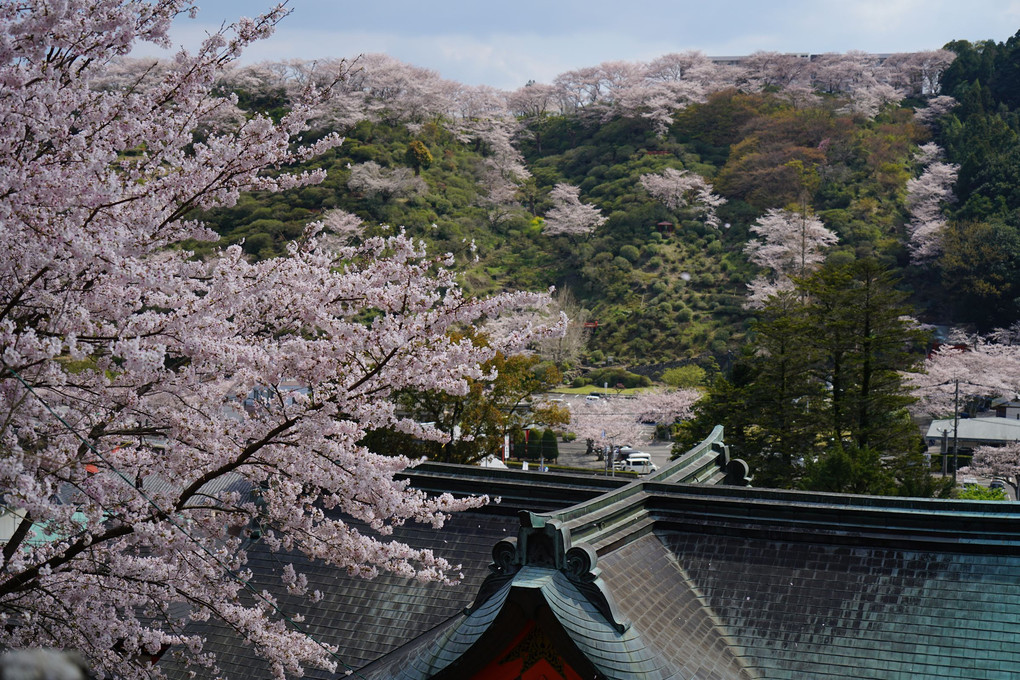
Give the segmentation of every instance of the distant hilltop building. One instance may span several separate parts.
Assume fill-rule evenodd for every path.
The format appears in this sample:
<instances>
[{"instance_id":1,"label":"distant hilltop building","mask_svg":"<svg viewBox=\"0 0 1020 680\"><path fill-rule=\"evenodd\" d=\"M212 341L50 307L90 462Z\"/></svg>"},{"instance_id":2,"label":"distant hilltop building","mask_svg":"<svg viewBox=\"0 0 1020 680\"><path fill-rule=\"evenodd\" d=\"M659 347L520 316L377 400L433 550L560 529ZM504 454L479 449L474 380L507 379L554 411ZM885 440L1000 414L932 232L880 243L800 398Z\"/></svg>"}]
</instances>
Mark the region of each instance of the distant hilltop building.
<instances>
[{"instance_id":1,"label":"distant hilltop building","mask_svg":"<svg viewBox=\"0 0 1020 680\"><path fill-rule=\"evenodd\" d=\"M723 65L740 66L745 64L749 60L752 55L744 55L742 56L707 56L708 60L716 64ZM774 53L783 57L793 57L807 61L814 61L820 57L829 55L834 53ZM894 53L868 53L868 55L877 59L878 63L882 63Z\"/></svg>"}]
</instances>

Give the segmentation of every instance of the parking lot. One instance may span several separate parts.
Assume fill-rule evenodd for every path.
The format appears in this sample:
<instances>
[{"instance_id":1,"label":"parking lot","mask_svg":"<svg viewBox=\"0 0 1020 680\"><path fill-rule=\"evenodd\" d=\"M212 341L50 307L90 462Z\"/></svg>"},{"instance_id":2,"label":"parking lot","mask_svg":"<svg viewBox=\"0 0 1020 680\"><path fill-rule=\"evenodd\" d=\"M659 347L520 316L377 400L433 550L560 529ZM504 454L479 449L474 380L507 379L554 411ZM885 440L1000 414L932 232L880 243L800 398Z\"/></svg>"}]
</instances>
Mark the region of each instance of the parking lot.
<instances>
[{"instance_id":1,"label":"parking lot","mask_svg":"<svg viewBox=\"0 0 1020 680\"><path fill-rule=\"evenodd\" d=\"M599 460L597 456L586 453L586 442L582 441L565 442L560 441L558 445L559 451L559 457L557 465L590 469L605 470L605 460ZM669 462L672 447L672 443L667 441L657 441L655 442L631 442L630 445L635 449L650 454L652 460L661 471ZM649 425L648 432L650 437L654 429Z\"/></svg>"}]
</instances>

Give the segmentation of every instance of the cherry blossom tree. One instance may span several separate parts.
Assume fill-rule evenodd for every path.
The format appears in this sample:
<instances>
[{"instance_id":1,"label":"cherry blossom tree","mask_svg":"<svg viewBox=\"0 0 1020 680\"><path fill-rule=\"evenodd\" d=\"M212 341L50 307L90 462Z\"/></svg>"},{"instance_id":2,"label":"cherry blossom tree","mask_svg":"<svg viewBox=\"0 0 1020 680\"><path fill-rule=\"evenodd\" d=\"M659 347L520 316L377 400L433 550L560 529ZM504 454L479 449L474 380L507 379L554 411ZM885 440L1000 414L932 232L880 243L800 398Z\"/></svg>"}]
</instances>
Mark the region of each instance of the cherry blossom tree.
<instances>
[{"instance_id":1,"label":"cherry blossom tree","mask_svg":"<svg viewBox=\"0 0 1020 680\"><path fill-rule=\"evenodd\" d=\"M682 389L659 390L643 393L638 399L638 405L640 409L638 420L645 423L653 422L660 425L670 425L688 419L692 416L695 403L702 397L702 393L697 389Z\"/></svg>"},{"instance_id":2,"label":"cherry blossom tree","mask_svg":"<svg viewBox=\"0 0 1020 680\"><path fill-rule=\"evenodd\" d=\"M703 216L706 224L715 227L720 226L721 221L716 214L716 209L727 200L713 193L711 185L699 176L686 170L677 170L673 168L668 168L660 174L646 174L641 176L639 181L644 189L669 209L674 211L691 210L697 215Z\"/></svg>"},{"instance_id":3,"label":"cherry blossom tree","mask_svg":"<svg viewBox=\"0 0 1020 680\"><path fill-rule=\"evenodd\" d=\"M597 228L606 222L608 218L601 215L601 211L595 206L580 202L580 188L564 183L556 184L549 196L555 206L546 213L543 232L550 235L585 236L589 235Z\"/></svg>"},{"instance_id":4,"label":"cherry blossom tree","mask_svg":"<svg viewBox=\"0 0 1020 680\"><path fill-rule=\"evenodd\" d=\"M802 213L796 213L781 209L771 209L749 228L761 238L749 240L744 250L751 261L770 271L756 278L749 286L749 306L760 307L768 297L784 290L792 290L791 277L804 275L824 261L824 249L838 242L838 236L830 230L816 217Z\"/></svg>"},{"instance_id":5,"label":"cherry blossom tree","mask_svg":"<svg viewBox=\"0 0 1020 680\"><path fill-rule=\"evenodd\" d=\"M810 86L810 80L808 76L810 62L805 56L766 51L758 51L747 57L743 62L745 81L755 89L775 88L781 90L797 86Z\"/></svg>"},{"instance_id":6,"label":"cherry blossom tree","mask_svg":"<svg viewBox=\"0 0 1020 680\"><path fill-rule=\"evenodd\" d=\"M361 233L364 224L360 217L340 209L332 209L323 213L320 222L324 233L323 240L327 242L331 236L343 244L347 244L355 236Z\"/></svg>"},{"instance_id":7,"label":"cherry blossom tree","mask_svg":"<svg viewBox=\"0 0 1020 680\"><path fill-rule=\"evenodd\" d=\"M952 340L931 353L926 359L923 373L905 374L905 382L917 400L913 407L918 413L936 418L952 416L954 422L952 450L957 451L957 434L961 408L974 398L1013 397L1020 391L1020 347L995 341L990 338L1009 333L1000 329L989 337L954 335ZM982 468L998 467L997 456L979 458L975 456L975 466ZM1008 460L1009 452L1002 454L1002 460ZM1016 473L1009 473L1015 479Z\"/></svg>"},{"instance_id":8,"label":"cherry blossom tree","mask_svg":"<svg viewBox=\"0 0 1020 680\"><path fill-rule=\"evenodd\" d=\"M919 400L914 407L921 413L936 417L958 414L961 404L975 397L1015 396L1020 390L1020 346L999 343L980 336L961 336L943 345L926 358L924 372L905 375L913 395Z\"/></svg>"},{"instance_id":9,"label":"cherry blossom tree","mask_svg":"<svg viewBox=\"0 0 1020 680\"><path fill-rule=\"evenodd\" d=\"M899 103L905 96L904 91L887 83L870 80L853 87L849 94L849 100L845 110L851 113L860 114L867 118L873 118L886 106Z\"/></svg>"},{"instance_id":10,"label":"cherry blossom tree","mask_svg":"<svg viewBox=\"0 0 1020 680\"><path fill-rule=\"evenodd\" d=\"M556 88L560 109L565 113L575 113L594 106L603 104L606 94L601 72L597 66L591 66L565 72L556 76L552 85Z\"/></svg>"},{"instance_id":11,"label":"cherry blossom tree","mask_svg":"<svg viewBox=\"0 0 1020 680\"><path fill-rule=\"evenodd\" d=\"M889 55L884 61L880 69L885 80L894 86L904 89L911 96L936 96L940 93L942 75L955 59L957 54L949 50L940 49L909 53L900 53Z\"/></svg>"},{"instance_id":12,"label":"cherry blossom tree","mask_svg":"<svg viewBox=\"0 0 1020 680\"><path fill-rule=\"evenodd\" d=\"M566 428L580 439L590 441L595 448L613 448L624 445L638 445L651 440L652 431L640 423L639 416L642 408L635 405L634 401L612 398L602 398L594 400L585 400L571 409L570 422Z\"/></svg>"},{"instance_id":13,"label":"cherry blossom tree","mask_svg":"<svg viewBox=\"0 0 1020 680\"><path fill-rule=\"evenodd\" d=\"M603 398L584 402L572 409L570 422L567 429L582 439L591 440L595 446L639 445L650 441L655 432L645 424L671 425L691 417L694 405L702 396L701 391L690 389L674 390L655 390L638 394L631 398Z\"/></svg>"},{"instance_id":14,"label":"cherry blossom tree","mask_svg":"<svg viewBox=\"0 0 1020 680\"><path fill-rule=\"evenodd\" d=\"M173 244L214 235L189 218L193 208L233 204L243 190L272 191L316 183L324 173L286 169L342 143L334 134L307 146L299 140L322 97L312 82L278 121L253 113L233 128L195 138L194 126L236 100L215 95L219 76L250 42L267 36L285 11L282 7L209 36L195 54L180 52L157 81L115 88L93 87L109 64L139 40L166 46L170 21L193 8L190 1L28 0L0 7L0 238L0 484L4 504L21 518L1 552L0 647L51 646L81 650L96 673L125 678L149 678L156 671L134 660L173 644L190 663L216 665L201 638L183 632L188 619L216 619L248 640L270 662L275 677L300 676L304 667L336 668L333 652L289 625L272 600L257 592L243 597L247 541L255 530L269 548L290 550L364 577L385 570L424 580L455 581L457 570L439 556L387 539L392 527L411 520L440 525L449 512L485 502L422 495L393 477L415 461L380 455L359 444L372 429L393 428L427 439L439 434L398 414L389 396L401 388L463 393L496 350L512 352L545 330L524 327L489 347L478 347L453 331L546 298L510 293L479 301L464 297L448 257L431 257L404 235L330 247L313 224L285 257L249 263L235 245L201 262ZM314 601L302 574L284 568L280 583Z\"/></svg>"},{"instance_id":15,"label":"cherry blossom tree","mask_svg":"<svg viewBox=\"0 0 1020 680\"><path fill-rule=\"evenodd\" d=\"M916 110L914 115L915 119L922 124L932 128L936 126L938 120L955 108L958 104L956 99L947 95L939 95L928 100L927 106Z\"/></svg>"},{"instance_id":16,"label":"cherry blossom tree","mask_svg":"<svg viewBox=\"0 0 1020 680\"><path fill-rule=\"evenodd\" d=\"M455 83L442 79L437 72L403 63L392 57L382 54L366 54L358 57L357 62L347 78L344 90L351 93L358 92L364 97L368 113L371 117L389 122L420 123L444 115L453 109L453 96L458 87Z\"/></svg>"},{"instance_id":17,"label":"cherry blossom tree","mask_svg":"<svg viewBox=\"0 0 1020 680\"><path fill-rule=\"evenodd\" d=\"M510 93L506 97L507 106L513 115L527 119L534 119L550 113L557 99L557 88L553 85L531 82L526 85Z\"/></svg>"},{"instance_id":18,"label":"cherry blossom tree","mask_svg":"<svg viewBox=\"0 0 1020 680\"><path fill-rule=\"evenodd\" d=\"M539 338L530 349L546 360L559 364L566 362L576 362L586 347L591 331L584 326L590 315L590 311L581 306L568 288L550 290L550 303L545 309L536 308L513 314L506 314L485 324L483 331L490 337L501 338L521 327L550 325L555 322L563 328L563 332L554 336Z\"/></svg>"},{"instance_id":19,"label":"cherry blossom tree","mask_svg":"<svg viewBox=\"0 0 1020 680\"><path fill-rule=\"evenodd\" d=\"M360 193L368 197L381 196L385 201L392 197L405 197L424 193L426 189L425 181L415 174L410 168L400 167L389 169L384 168L374 161L367 161L352 167L347 185L352 190Z\"/></svg>"},{"instance_id":20,"label":"cherry blossom tree","mask_svg":"<svg viewBox=\"0 0 1020 680\"><path fill-rule=\"evenodd\" d=\"M941 236L947 223L942 208L955 200L953 189L956 182L959 166L935 160L941 156L941 151L935 144L926 144L918 151L917 158L924 166L921 176L907 180L907 193L906 202L912 218L907 227L912 261L916 264L932 260L941 252Z\"/></svg>"},{"instance_id":21,"label":"cherry blossom tree","mask_svg":"<svg viewBox=\"0 0 1020 680\"><path fill-rule=\"evenodd\" d=\"M1020 498L1020 442L1012 442L1002 446L979 446L974 450L970 465L959 470L960 474L987 477L1003 481L1013 489L1013 498Z\"/></svg>"},{"instance_id":22,"label":"cherry blossom tree","mask_svg":"<svg viewBox=\"0 0 1020 680\"><path fill-rule=\"evenodd\" d=\"M875 71L880 67L878 56L855 50L844 53L827 53L812 58L810 62L810 71L815 87L827 93L834 94L841 93L846 94L863 85L875 80Z\"/></svg>"}]
</instances>

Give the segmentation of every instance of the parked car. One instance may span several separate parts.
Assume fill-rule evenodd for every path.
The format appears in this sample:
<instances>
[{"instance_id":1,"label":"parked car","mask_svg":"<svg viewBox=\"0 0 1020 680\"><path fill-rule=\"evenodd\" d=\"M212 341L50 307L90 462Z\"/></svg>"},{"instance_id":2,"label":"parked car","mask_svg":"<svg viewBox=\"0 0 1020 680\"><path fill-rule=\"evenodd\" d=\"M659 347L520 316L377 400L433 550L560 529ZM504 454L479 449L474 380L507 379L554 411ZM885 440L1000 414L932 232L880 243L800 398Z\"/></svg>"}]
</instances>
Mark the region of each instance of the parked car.
<instances>
[{"instance_id":1,"label":"parked car","mask_svg":"<svg viewBox=\"0 0 1020 680\"><path fill-rule=\"evenodd\" d=\"M652 461L649 454L640 452L629 453L626 459L616 462L614 466L616 470L635 472L639 474L650 474L658 471L658 467Z\"/></svg>"}]
</instances>

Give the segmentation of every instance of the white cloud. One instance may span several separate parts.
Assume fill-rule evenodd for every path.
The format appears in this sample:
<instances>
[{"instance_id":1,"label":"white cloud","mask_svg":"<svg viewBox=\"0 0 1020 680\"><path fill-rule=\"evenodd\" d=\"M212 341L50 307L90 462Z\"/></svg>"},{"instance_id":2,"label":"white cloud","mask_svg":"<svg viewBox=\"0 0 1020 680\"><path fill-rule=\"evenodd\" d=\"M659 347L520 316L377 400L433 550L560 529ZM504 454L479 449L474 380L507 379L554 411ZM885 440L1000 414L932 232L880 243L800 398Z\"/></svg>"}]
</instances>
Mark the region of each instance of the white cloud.
<instances>
[{"instance_id":1,"label":"white cloud","mask_svg":"<svg viewBox=\"0 0 1020 680\"><path fill-rule=\"evenodd\" d=\"M424 9L416 4L401 5L404 11L384 11L376 5L318 0L292 0L293 15L284 19L273 38L248 48L243 61L351 57L361 53L385 53L410 64L435 70L444 77L467 84L485 84L513 90L531 79L547 83L564 71L613 60L646 61L669 52L699 49L710 55L748 54L757 50L839 52L855 49L878 52L908 51L938 48L952 39L1006 39L1020 27L1020 0L836 0L675 0L669 3L650 0L630 0L624 13L618 3L605 0L522 0L511 8L459 0L435 0ZM174 40L193 48L208 31L217 30L221 18L256 13L261 6L248 0L205 0L198 21L178 21ZM152 47L138 53L153 54Z\"/></svg>"}]
</instances>

